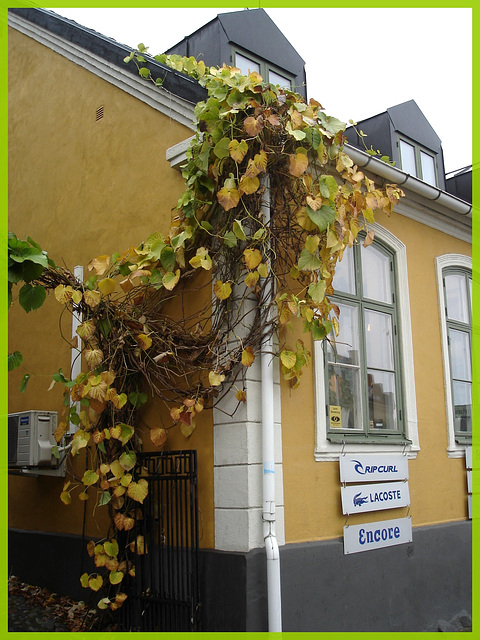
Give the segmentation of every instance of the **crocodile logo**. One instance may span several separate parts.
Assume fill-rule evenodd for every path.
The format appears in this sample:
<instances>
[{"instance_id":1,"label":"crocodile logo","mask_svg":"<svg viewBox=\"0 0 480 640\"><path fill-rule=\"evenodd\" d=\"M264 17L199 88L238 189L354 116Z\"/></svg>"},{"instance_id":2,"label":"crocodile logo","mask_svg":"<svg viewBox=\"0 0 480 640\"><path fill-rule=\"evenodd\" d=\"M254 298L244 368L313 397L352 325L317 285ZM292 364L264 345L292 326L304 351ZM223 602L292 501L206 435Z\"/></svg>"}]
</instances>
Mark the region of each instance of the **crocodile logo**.
<instances>
[{"instance_id":1,"label":"crocodile logo","mask_svg":"<svg viewBox=\"0 0 480 640\"><path fill-rule=\"evenodd\" d=\"M368 497L362 497L360 492L353 497L353 503L355 507L359 507L368 502Z\"/></svg>"}]
</instances>

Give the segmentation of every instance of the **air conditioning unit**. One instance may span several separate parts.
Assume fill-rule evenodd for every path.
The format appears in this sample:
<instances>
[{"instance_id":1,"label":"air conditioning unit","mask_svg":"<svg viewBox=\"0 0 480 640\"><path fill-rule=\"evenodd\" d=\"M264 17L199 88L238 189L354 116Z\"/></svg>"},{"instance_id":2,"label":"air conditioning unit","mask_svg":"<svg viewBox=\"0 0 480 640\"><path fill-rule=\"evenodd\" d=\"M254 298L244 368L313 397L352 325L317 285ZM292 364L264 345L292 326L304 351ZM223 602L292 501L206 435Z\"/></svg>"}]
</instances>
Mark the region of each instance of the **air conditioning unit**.
<instances>
[{"instance_id":1,"label":"air conditioning unit","mask_svg":"<svg viewBox=\"0 0 480 640\"><path fill-rule=\"evenodd\" d=\"M57 444L54 435L57 425L57 412L51 411L38 411L32 410L8 414L8 468L57 468L59 461L52 454L52 448Z\"/></svg>"}]
</instances>

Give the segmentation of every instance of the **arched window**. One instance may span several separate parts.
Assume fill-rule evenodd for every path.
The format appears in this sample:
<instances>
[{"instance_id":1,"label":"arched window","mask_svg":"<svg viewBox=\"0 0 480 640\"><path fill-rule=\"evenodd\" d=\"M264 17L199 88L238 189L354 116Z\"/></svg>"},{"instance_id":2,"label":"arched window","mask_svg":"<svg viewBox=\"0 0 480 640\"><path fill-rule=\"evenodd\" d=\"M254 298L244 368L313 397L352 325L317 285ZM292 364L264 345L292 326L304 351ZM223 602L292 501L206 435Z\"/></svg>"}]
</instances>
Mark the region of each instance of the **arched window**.
<instances>
[{"instance_id":1,"label":"arched window","mask_svg":"<svg viewBox=\"0 0 480 640\"><path fill-rule=\"evenodd\" d=\"M332 332L329 341L315 343L316 401L316 459L330 459L339 452L339 448L347 444L362 450L383 451L396 451L400 446L411 452L418 450L418 442L408 290L405 246L390 233L378 225L374 225L375 242L365 249L362 242L345 251L342 261L338 263L334 281L335 295L330 298L340 311L340 331L336 338Z\"/></svg>"}]
</instances>

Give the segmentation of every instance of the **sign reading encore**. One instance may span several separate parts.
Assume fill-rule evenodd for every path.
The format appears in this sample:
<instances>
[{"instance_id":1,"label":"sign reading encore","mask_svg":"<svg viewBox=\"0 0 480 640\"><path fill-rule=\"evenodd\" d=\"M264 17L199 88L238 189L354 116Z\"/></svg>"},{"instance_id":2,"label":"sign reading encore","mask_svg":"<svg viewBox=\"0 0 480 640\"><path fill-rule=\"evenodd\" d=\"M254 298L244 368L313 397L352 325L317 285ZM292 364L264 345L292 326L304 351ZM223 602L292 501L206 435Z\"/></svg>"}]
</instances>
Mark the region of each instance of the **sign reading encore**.
<instances>
[{"instance_id":1,"label":"sign reading encore","mask_svg":"<svg viewBox=\"0 0 480 640\"><path fill-rule=\"evenodd\" d=\"M412 542L412 534L411 517L396 519L378 522L347 526L344 527L344 553L348 554L386 547L405 543Z\"/></svg>"}]
</instances>

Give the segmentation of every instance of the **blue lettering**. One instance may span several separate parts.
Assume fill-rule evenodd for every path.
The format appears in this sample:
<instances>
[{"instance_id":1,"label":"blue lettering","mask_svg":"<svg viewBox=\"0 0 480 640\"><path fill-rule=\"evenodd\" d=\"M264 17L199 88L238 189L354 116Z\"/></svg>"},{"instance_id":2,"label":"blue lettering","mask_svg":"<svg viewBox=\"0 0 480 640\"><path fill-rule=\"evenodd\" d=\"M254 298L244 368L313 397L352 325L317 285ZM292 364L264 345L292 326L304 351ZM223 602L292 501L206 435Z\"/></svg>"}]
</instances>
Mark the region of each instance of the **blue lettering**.
<instances>
[{"instance_id":1,"label":"blue lettering","mask_svg":"<svg viewBox=\"0 0 480 640\"><path fill-rule=\"evenodd\" d=\"M365 531L364 529L360 529L359 532L359 542L361 545L365 544L365 536L364 538Z\"/></svg>"},{"instance_id":2,"label":"blue lettering","mask_svg":"<svg viewBox=\"0 0 480 640\"><path fill-rule=\"evenodd\" d=\"M400 530L398 526L397 525L394 529L394 537L398 539L400 536Z\"/></svg>"},{"instance_id":3,"label":"blue lettering","mask_svg":"<svg viewBox=\"0 0 480 640\"><path fill-rule=\"evenodd\" d=\"M379 542L380 540L380 530L376 529L378 530L375 530L374 535L375 542Z\"/></svg>"},{"instance_id":4,"label":"blue lettering","mask_svg":"<svg viewBox=\"0 0 480 640\"><path fill-rule=\"evenodd\" d=\"M365 531L364 527L359 530L359 544L363 545L367 544L371 544L375 542L385 541L400 538L400 529L397 525L396 527L380 528L376 529L372 531Z\"/></svg>"},{"instance_id":5,"label":"blue lettering","mask_svg":"<svg viewBox=\"0 0 480 640\"><path fill-rule=\"evenodd\" d=\"M355 463L355 467L354 467L356 472L363 475L365 473L363 469L363 465L359 461L355 460L352 461Z\"/></svg>"}]
</instances>

